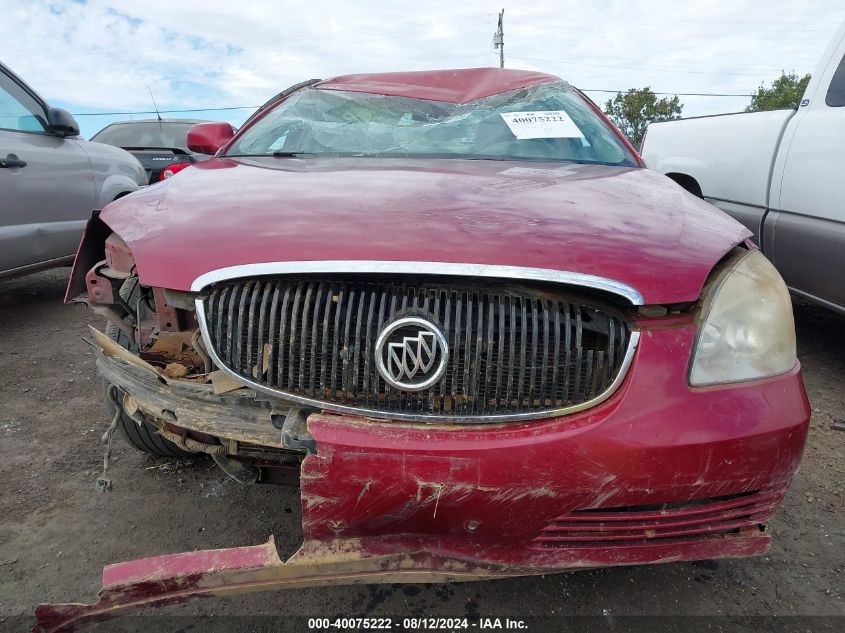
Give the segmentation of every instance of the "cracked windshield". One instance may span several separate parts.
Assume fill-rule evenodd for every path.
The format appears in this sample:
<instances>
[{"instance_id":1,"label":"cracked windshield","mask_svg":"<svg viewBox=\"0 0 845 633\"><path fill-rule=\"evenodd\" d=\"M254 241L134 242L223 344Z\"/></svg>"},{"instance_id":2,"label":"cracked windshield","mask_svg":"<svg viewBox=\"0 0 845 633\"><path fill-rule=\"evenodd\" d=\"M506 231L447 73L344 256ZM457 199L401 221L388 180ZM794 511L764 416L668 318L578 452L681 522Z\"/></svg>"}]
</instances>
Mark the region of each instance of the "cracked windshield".
<instances>
[{"instance_id":1,"label":"cracked windshield","mask_svg":"<svg viewBox=\"0 0 845 633\"><path fill-rule=\"evenodd\" d=\"M507 92L464 104L344 91L311 89L293 95L255 123L227 152L227 156L296 155L457 158L472 159L555 161L635 166L635 159L579 94L564 81Z\"/></svg>"}]
</instances>

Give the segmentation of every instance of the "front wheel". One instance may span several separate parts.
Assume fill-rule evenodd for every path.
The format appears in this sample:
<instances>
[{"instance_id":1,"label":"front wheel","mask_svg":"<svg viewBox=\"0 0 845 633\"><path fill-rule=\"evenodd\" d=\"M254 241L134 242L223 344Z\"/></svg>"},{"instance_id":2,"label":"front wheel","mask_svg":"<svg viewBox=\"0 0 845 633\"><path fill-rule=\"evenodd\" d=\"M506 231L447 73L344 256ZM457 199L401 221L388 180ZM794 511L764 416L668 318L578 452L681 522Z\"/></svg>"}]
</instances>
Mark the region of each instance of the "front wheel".
<instances>
[{"instance_id":1,"label":"front wheel","mask_svg":"<svg viewBox=\"0 0 845 633\"><path fill-rule=\"evenodd\" d=\"M159 434L156 427L148 422L144 421L137 422L126 413L121 405L120 416L116 429L127 444L142 452L159 457L187 458L196 456L197 454L183 449ZM108 392L113 386L109 383L104 381L104 398L106 410L109 419L113 419L116 411L116 405L109 396Z\"/></svg>"}]
</instances>

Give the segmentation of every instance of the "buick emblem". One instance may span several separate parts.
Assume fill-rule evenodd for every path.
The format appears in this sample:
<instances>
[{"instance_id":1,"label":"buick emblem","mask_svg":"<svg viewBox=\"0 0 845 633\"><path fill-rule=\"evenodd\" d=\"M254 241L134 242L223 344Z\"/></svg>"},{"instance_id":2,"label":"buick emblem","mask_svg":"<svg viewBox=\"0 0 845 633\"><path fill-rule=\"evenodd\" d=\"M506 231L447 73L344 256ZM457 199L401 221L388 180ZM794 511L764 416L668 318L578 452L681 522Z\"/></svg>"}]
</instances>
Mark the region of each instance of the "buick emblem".
<instances>
[{"instance_id":1,"label":"buick emblem","mask_svg":"<svg viewBox=\"0 0 845 633\"><path fill-rule=\"evenodd\" d=\"M421 391L436 383L443 375L447 367L449 352L446 337L438 327L428 320L420 317L404 317L388 323L377 339L374 352L377 368L380 374L389 385L404 391Z\"/></svg>"}]
</instances>

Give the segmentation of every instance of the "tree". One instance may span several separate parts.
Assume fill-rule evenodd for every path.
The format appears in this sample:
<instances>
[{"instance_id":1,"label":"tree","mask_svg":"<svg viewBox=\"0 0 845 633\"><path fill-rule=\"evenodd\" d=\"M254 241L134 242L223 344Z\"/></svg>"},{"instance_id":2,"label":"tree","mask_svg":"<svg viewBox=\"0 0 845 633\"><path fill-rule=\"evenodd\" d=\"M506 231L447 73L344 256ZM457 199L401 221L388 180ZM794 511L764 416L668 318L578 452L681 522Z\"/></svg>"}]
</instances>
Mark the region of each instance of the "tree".
<instances>
[{"instance_id":1,"label":"tree","mask_svg":"<svg viewBox=\"0 0 845 633\"><path fill-rule=\"evenodd\" d=\"M762 82L756 93L752 95L751 102L746 108L746 112L751 112L792 108L797 108L811 76L807 74L799 79L794 72L787 74L783 70L781 76L772 82L771 88L766 88Z\"/></svg>"},{"instance_id":2,"label":"tree","mask_svg":"<svg viewBox=\"0 0 845 633\"><path fill-rule=\"evenodd\" d=\"M604 111L636 148L639 146L645 134L647 126L653 122L671 120L679 118L683 108L678 97L658 99L648 86L642 89L631 89L624 93L620 92L612 99L607 101Z\"/></svg>"}]
</instances>

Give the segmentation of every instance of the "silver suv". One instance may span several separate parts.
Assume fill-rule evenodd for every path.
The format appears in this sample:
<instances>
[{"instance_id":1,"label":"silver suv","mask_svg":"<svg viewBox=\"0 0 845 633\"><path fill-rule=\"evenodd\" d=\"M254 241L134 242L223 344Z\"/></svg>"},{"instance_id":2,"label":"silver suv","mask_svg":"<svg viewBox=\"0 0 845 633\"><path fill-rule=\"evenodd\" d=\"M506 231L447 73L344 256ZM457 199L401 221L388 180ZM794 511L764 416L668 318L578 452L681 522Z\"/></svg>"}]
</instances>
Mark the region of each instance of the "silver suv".
<instances>
[{"instance_id":1,"label":"silver suv","mask_svg":"<svg viewBox=\"0 0 845 633\"><path fill-rule=\"evenodd\" d=\"M7 67L0 63L0 279L72 262L87 219L93 210L136 190L147 181L146 173L136 158L125 151L108 145L80 139L78 124L67 111L51 107Z\"/></svg>"}]
</instances>

